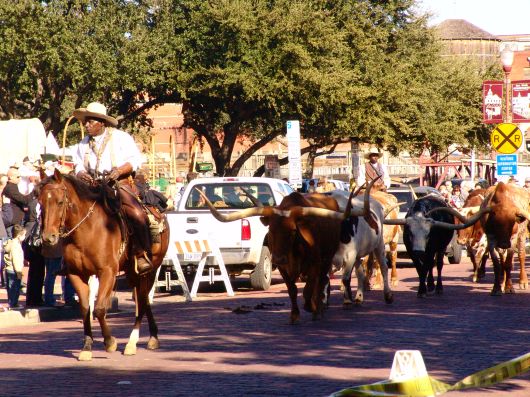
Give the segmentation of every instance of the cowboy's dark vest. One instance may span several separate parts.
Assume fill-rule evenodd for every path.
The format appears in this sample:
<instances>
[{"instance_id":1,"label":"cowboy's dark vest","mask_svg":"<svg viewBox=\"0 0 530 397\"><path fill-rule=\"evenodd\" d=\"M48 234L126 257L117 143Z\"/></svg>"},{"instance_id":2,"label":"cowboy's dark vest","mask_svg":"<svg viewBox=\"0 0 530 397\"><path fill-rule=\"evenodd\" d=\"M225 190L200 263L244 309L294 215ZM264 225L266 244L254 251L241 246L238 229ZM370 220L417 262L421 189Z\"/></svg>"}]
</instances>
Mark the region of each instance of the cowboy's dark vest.
<instances>
[{"instance_id":1,"label":"cowboy's dark vest","mask_svg":"<svg viewBox=\"0 0 530 397\"><path fill-rule=\"evenodd\" d=\"M379 163L373 164L370 162L365 163L365 179L368 184L373 180L380 176L382 177L376 181L373 186L373 189L380 190L387 190L383 180L383 171Z\"/></svg>"}]
</instances>

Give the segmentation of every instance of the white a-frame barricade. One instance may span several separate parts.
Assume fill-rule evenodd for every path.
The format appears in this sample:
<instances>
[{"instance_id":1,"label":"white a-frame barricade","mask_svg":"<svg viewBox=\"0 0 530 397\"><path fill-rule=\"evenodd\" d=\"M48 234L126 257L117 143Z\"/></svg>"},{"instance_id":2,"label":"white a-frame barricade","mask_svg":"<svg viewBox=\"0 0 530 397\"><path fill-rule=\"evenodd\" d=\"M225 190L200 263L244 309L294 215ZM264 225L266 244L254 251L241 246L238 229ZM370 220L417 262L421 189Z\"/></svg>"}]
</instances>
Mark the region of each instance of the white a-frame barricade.
<instances>
[{"instance_id":1,"label":"white a-frame barricade","mask_svg":"<svg viewBox=\"0 0 530 397\"><path fill-rule=\"evenodd\" d=\"M234 296L234 294L222 256L218 247L213 238L201 239L189 241L177 242L175 244L177 251L180 250L184 253L188 252L190 254L197 253L201 253L201 257L198 266L196 275L193 284L191 292L191 297L196 297L200 282L208 282L212 284L217 281L223 281L227 292L227 296ZM206 264L208 267L208 271L207 275L204 275L204 271ZM220 275L215 273L216 268L219 269Z\"/></svg>"},{"instance_id":2,"label":"white a-frame barricade","mask_svg":"<svg viewBox=\"0 0 530 397\"><path fill-rule=\"evenodd\" d=\"M197 297L198 288L200 283L206 281L212 284L217 281L223 281L227 292L228 296L234 296L234 294L224 262L218 246L214 243L212 238L206 239L198 239L192 240L176 241L170 243L166 257L170 259L179 280L175 281L171 280L171 284L177 283L181 286L187 301L191 301L192 297ZM179 259L180 254L185 260L188 259L195 261L199 260L198 266L192 288L191 293L186 282ZM154 291L154 287L168 284L168 280L158 281L160 269L158 270L154 285L150 295L150 302L152 302ZM204 276L204 270L207 265L208 273ZM216 275L216 269L221 273Z\"/></svg>"},{"instance_id":3,"label":"white a-frame barricade","mask_svg":"<svg viewBox=\"0 0 530 397\"><path fill-rule=\"evenodd\" d=\"M159 276L162 266L158 267L156 274L155 281L149 295L149 302L152 303L156 286L157 287L164 286L168 288L174 285L178 285L182 288L184 296L187 302L189 302L192 300L188 286L180 263L178 258L176 246L176 242L170 242L166 256L171 262L178 279L173 281L171 278L171 274L167 272L164 280L159 281Z\"/></svg>"}]
</instances>

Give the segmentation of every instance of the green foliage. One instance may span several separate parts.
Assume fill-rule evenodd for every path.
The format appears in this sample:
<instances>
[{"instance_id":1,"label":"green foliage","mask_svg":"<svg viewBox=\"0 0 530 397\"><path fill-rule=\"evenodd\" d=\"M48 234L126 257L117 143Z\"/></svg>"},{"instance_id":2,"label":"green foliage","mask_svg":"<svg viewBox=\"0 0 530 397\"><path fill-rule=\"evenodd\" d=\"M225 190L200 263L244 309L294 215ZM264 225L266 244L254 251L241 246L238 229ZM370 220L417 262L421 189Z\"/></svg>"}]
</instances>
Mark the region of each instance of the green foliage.
<instances>
[{"instance_id":1,"label":"green foliage","mask_svg":"<svg viewBox=\"0 0 530 397\"><path fill-rule=\"evenodd\" d=\"M0 3L0 118L39 117L57 136L74 109L95 100L106 103L111 114L118 115L122 125L146 141L150 132L145 110L167 102L183 102L186 125L193 128L211 147L218 174L235 174L252 153L285 131L285 121L299 119L303 136L318 147L349 138L385 146L394 152L404 149L418 153L426 146L439 151L454 142L481 147L487 141L488 131L481 122L481 81L495 74L490 70L483 71L476 65L441 56L439 44L425 17L416 13L414 0L208 0L26 0ZM236 137L246 135L253 146L231 164ZM77 141L79 130L74 123L68 140Z\"/></svg>"}]
</instances>

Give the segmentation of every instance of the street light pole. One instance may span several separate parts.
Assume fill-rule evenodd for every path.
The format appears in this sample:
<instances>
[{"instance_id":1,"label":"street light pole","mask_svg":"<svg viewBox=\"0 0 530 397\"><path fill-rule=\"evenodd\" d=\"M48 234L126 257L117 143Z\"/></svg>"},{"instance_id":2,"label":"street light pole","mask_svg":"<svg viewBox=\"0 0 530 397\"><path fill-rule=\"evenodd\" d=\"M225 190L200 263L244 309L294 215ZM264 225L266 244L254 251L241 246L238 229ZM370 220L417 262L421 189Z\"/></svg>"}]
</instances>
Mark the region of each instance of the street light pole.
<instances>
[{"instance_id":1,"label":"street light pole","mask_svg":"<svg viewBox=\"0 0 530 397\"><path fill-rule=\"evenodd\" d=\"M510 44L505 44L503 49L501 51L501 61L503 66L503 70L505 75L504 84L506 92L506 103L505 110L503 118L503 122L511 123L512 119L511 108L511 90L510 75L514 58L514 52Z\"/></svg>"}]
</instances>

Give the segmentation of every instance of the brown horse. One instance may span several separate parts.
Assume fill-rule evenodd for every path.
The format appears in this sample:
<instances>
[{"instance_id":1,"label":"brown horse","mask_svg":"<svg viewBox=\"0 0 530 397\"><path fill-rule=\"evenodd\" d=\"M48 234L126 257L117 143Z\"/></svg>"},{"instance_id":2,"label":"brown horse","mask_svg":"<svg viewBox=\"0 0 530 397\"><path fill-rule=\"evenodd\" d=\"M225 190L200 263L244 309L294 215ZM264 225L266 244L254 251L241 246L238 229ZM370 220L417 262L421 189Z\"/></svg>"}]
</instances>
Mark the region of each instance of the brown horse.
<instances>
[{"instance_id":1,"label":"brown horse","mask_svg":"<svg viewBox=\"0 0 530 397\"><path fill-rule=\"evenodd\" d=\"M99 289L93 312L100 324L106 351L111 353L117 349L117 343L106 320L106 311L109 304L117 273L123 269L133 290L136 306L136 316L133 330L124 351L125 355L135 355L141 321L147 313L150 334L147 349L156 349L160 346L157 335L158 329L148 299L148 295L154 283L156 271L165 256L169 241L169 228L165 216L162 217L164 226L159 242L153 244L152 249L154 270L145 276L139 277L134 270L134 257L131 253L127 229L121 226L120 218L116 211L112 209L102 187L90 187L73 176L63 175L56 170L53 176L42 180L38 198L41 208L43 244L54 245L62 238L64 249L64 260L67 266L68 276L79 298L80 307L84 328L84 343L78 359L84 361L92 359L92 346L93 342L89 304L89 292L88 281L90 276L95 275L99 278Z\"/></svg>"}]
</instances>

